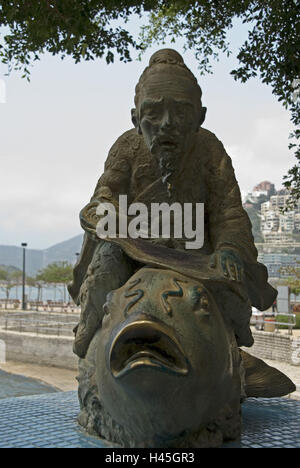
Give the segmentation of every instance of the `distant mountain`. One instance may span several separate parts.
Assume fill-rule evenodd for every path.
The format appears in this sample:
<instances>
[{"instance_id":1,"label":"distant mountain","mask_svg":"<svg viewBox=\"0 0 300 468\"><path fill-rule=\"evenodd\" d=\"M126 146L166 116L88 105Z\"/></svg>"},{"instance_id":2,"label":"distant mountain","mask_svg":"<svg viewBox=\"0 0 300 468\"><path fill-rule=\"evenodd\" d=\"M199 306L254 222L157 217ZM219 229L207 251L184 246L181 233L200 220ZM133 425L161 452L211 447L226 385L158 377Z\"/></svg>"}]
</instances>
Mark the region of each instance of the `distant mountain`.
<instances>
[{"instance_id":1,"label":"distant mountain","mask_svg":"<svg viewBox=\"0 0 300 468\"><path fill-rule=\"evenodd\" d=\"M43 251L44 258L43 259L44 267L50 263L51 263L63 260L73 264L76 258L76 253L80 252L82 244L83 239L83 235L81 234L77 236L70 239L57 244Z\"/></svg>"},{"instance_id":2,"label":"distant mountain","mask_svg":"<svg viewBox=\"0 0 300 468\"><path fill-rule=\"evenodd\" d=\"M80 252L83 238L83 235L79 235L70 239L57 244L47 249L42 250L26 249L26 273L29 275L35 275L40 270L51 263L59 261L67 261L70 263L74 263L76 258L76 253ZM0 245L0 264L4 266L11 266L22 270L23 260L23 251L22 247Z\"/></svg>"},{"instance_id":3,"label":"distant mountain","mask_svg":"<svg viewBox=\"0 0 300 468\"><path fill-rule=\"evenodd\" d=\"M8 266L12 266L22 270L23 260L23 251L22 247L14 246L10 246L0 245L0 264ZM39 250L27 249L26 256L26 268L27 274L32 275L36 273L39 269L43 268L43 250Z\"/></svg>"},{"instance_id":4,"label":"distant mountain","mask_svg":"<svg viewBox=\"0 0 300 468\"><path fill-rule=\"evenodd\" d=\"M9 265L9 266L1 264L0 265L0 270L3 270L8 272L9 273L20 272L23 271L19 268Z\"/></svg>"}]
</instances>

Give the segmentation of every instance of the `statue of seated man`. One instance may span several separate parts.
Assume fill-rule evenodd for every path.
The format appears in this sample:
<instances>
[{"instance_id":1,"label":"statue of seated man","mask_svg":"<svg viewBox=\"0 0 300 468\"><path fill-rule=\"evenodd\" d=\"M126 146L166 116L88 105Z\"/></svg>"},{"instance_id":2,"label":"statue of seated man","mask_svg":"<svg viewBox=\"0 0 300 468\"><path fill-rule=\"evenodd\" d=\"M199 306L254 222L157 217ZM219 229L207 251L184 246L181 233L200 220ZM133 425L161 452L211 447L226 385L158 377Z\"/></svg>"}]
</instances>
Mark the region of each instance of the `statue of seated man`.
<instances>
[{"instance_id":1,"label":"statue of seated man","mask_svg":"<svg viewBox=\"0 0 300 468\"><path fill-rule=\"evenodd\" d=\"M136 87L135 98L135 107L132 111L133 128L119 137L112 147L106 160L104 174L100 177L91 201L82 211L80 216L82 226L86 232L80 257L74 269L74 280L68 289L75 302L81 305L81 319L75 330L74 352L80 357L84 358L91 340L102 322L107 294L123 285L143 263L136 258L132 258L116 243L100 239L96 234L96 208L99 202L108 201L118 206L119 195L127 195L128 204L135 202L152 203L204 203L204 243L199 249L191 251L196 258L208 258L211 269L219 265L221 274L233 285L239 285L247 293L243 297L232 290L216 286L216 295L220 306L233 322L238 346L252 346L253 340L249 325L252 304L261 309L269 307L277 294L267 282L266 268L257 262L257 252L251 230L251 223L242 206L240 193L230 159L221 143L214 134L201 127L204 121L206 110L201 101L202 93L196 79L177 52L170 49L161 49L152 56ZM184 239L162 239L166 248L185 251Z\"/></svg>"}]
</instances>

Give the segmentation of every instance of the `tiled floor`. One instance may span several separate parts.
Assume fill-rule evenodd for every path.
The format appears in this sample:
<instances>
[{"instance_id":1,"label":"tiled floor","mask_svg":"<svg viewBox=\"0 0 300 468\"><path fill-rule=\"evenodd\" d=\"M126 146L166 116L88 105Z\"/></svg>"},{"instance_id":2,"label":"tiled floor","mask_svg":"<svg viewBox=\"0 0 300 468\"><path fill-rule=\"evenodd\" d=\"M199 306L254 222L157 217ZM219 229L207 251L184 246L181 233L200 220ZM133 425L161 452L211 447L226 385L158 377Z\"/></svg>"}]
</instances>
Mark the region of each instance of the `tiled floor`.
<instances>
[{"instance_id":1,"label":"tiled floor","mask_svg":"<svg viewBox=\"0 0 300 468\"><path fill-rule=\"evenodd\" d=\"M0 400L0 448L8 447L25 448L36 447L43 448L69 448L73 447L80 448L104 447L104 444L99 440L95 438L86 436L78 430L76 419L79 409L78 401L76 392L59 392L47 394L4 399Z\"/></svg>"},{"instance_id":2,"label":"tiled floor","mask_svg":"<svg viewBox=\"0 0 300 468\"><path fill-rule=\"evenodd\" d=\"M300 401L283 398L250 398L242 405L243 423L243 428L241 442L226 444L227 447L256 448L265 448L269 447L276 448L300 448Z\"/></svg>"},{"instance_id":3,"label":"tiled floor","mask_svg":"<svg viewBox=\"0 0 300 468\"><path fill-rule=\"evenodd\" d=\"M0 400L0 448L11 447L28 448L32 447L57 448L105 448L105 444L100 440L83 434L78 428L76 421L79 408L76 392L60 392L40 395L4 399ZM300 401L275 398L273 399L249 399L243 406L243 432L241 441L234 443L227 444L223 447L259 448L264 447L289 447L293 448L300 447L300 431L299 427L300 413Z\"/></svg>"},{"instance_id":4,"label":"tiled floor","mask_svg":"<svg viewBox=\"0 0 300 468\"><path fill-rule=\"evenodd\" d=\"M59 391L76 391L78 387L78 381L75 379L78 374L78 370L74 370L49 366L33 363L7 360L4 364L0 360L0 398L2 398L3 380L5 389L5 380L1 371L5 372L8 374L12 374L20 376L24 378L37 379L45 385L51 386ZM7 390L5 397L16 396L14 393L9 393ZM41 392L35 392L31 394L43 393ZM23 396L26 394L21 394L17 396Z\"/></svg>"},{"instance_id":5,"label":"tiled floor","mask_svg":"<svg viewBox=\"0 0 300 468\"><path fill-rule=\"evenodd\" d=\"M20 375L11 374L0 370L0 399L11 397L16 397L28 395L43 394L48 393L55 392L58 390L51 386L37 380Z\"/></svg>"}]
</instances>

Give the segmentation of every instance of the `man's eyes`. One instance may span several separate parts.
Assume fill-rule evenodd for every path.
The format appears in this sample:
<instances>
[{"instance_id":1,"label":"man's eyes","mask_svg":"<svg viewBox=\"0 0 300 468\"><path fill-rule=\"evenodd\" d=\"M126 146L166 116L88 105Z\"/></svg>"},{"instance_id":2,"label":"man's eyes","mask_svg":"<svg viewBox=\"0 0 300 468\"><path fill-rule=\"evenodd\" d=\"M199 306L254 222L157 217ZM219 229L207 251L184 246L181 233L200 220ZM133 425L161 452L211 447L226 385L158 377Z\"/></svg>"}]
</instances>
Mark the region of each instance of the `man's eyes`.
<instances>
[{"instance_id":1,"label":"man's eyes","mask_svg":"<svg viewBox=\"0 0 300 468\"><path fill-rule=\"evenodd\" d=\"M193 112L193 109L189 106L184 106L180 105L175 108L171 111L170 112L174 119L177 120L182 121L189 120ZM158 119L162 118L164 113L164 109L157 107L148 107L150 108L145 108L142 113L142 117L144 117L150 119Z\"/></svg>"},{"instance_id":2,"label":"man's eyes","mask_svg":"<svg viewBox=\"0 0 300 468\"><path fill-rule=\"evenodd\" d=\"M149 117L154 117L152 118L157 117L159 116L159 112L154 110L150 110L152 111L148 111L144 114L147 115Z\"/></svg>"},{"instance_id":3,"label":"man's eyes","mask_svg":"<svg viewBox=\"0 0 300 468\"><path fill-rule=\"evenodd\" d=\"M153 118L157 117L161 114L160 113L159 109L152 108L150 109L145 109L143 113L144 115L145 116Z\"/></svg>"},{"instance_id":4,"label":"man's eyes","mask_svg":"<svg viewBox=\"0 0 300 468\"><path fill-rule=\"evenodd\" d=\"M192 114L193 110L193 108L191 106L187 105L181 105L176 108L176 112L177 116L184 118L185 118Z\"/></svg>"}]
</instances>

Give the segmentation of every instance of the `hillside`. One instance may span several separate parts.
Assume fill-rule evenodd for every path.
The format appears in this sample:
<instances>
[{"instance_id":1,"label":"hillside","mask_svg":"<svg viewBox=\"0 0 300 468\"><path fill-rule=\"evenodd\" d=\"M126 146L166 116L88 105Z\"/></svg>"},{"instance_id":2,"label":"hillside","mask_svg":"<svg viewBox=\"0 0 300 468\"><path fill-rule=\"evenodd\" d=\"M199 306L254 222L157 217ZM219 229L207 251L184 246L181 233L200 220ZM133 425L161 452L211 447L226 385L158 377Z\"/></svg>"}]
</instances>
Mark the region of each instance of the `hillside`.
<instances>
[{"instance_id":1,"label":"hillside","mask_svg":"<svg viewBox=\"0 0 300 468\"><path fill-rule=\"evenodd\" d=\"M252 233L254 237L255 243L260 243L264 242L264 240L260 230L260 215L259 217L260 211L260 206L258 209L257 206L254 205L251 207L244 208L247 213L250 219L252 226Z\"/></svg>"},{"instance_id":2,"label":"hillside","mask_svg":"<svg viewBox=\"0 0 300 468\"><path fill-rule=\"evenodd\" d=\"M23 266L23 251L22 247L12 246L0 245L0 264L6 266L12 266L22 270ZM27 249L26 262L26 270L29 275L33 275L40 269L43 267L43 250Z\"/></svg>"},{"instance_id":3,"label":"hillside","mask_svg":"<svg viewBox=\"0 0 300 468\"><path fill-rule=\"evenodd\" d=\"M73 264L76 258L76 253L80 252L83 238L83 234L57 244L43 251L44 259L44 265L55 262L63 260L69 261L68 262Z\"/></svg>"},{"instance_id":4,"label":"hillside","mask_svg":"<svg viewBox=\"0 0 300 468\"><path fill-rule=\"evenodd\" d=\"M82 243L83 235L79 235L70 239L54 245L45 250L38 250L27 248L26 251L26 271L28 275L35 275L40 270L49 264L58 261L67 261L70 263L74 263L76 258L76 253L80 252ZM4 266L11 266L22 270L23 260L23 247L0 245L0 264Z\"/></svg>"},{"instance_id":5,"label":"hillside","mask_svg":"<svg viewBox=\"0 0 300 468\"><path fill-rule=\"evenodd\" d=\"M9 273L21 272L21 269L10 265L9 266L1 264L0 265L0 270L3 270L8 272Z\"/></svg>"}]
</instances>

